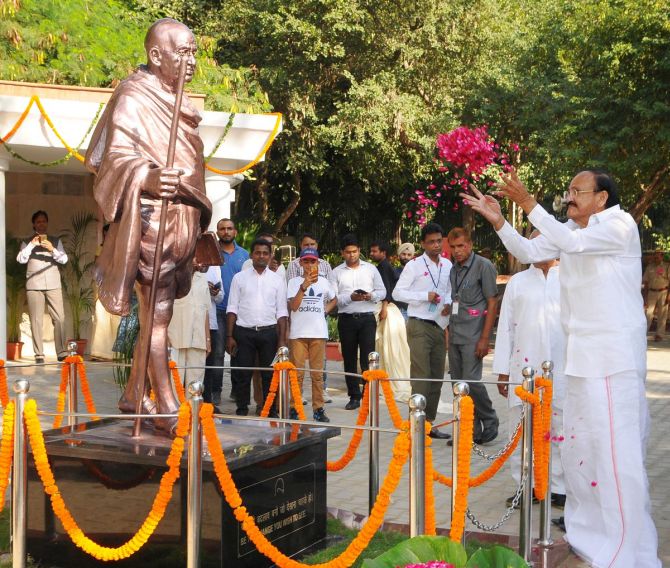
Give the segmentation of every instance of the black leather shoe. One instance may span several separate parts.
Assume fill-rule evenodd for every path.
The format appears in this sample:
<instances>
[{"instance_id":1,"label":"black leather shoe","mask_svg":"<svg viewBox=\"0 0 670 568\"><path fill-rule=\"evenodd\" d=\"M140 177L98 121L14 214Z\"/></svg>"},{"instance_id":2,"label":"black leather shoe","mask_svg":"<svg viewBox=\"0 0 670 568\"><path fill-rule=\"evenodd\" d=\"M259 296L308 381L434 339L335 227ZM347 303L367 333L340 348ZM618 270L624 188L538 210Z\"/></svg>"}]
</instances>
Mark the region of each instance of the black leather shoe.
<instances>
[{"instance_id":1,"label":"black leather shoe","mask_svg":"<svg viewBox=\"0 0 670 568\"><path fill-rule=\"evenodd\" d=\"M552 506L554 506L558 508L564 508L566 499L566 495L562 494L554 493L552 491L551 496L551 500Z\"/></svg>"},{"instance_id":2,"label":"black leather shoe","mask_svg":"<svg viewBox=\"0 0 670 568\"><path fill-rule=\"evenodd\" d=\"M490 442L496 439L498 435L498 431L497 428L495 429L484 430L479 437L474 438L474 444L481 445Z\"/></svg>"},{"instance_id":3,"label":"black leather shoe","mask_svg":"<svg viewBox=\"0 0 670 568\"><path fill-rule=\"evenodd\" d=\"M247 416L248 414L248 407L239 407L241 408L237 408L235 413L239 416Z\"/></svg>"},{"instance_id":4,"label":"black leather shoe","mask_svg":"<svg viewBox=\"0 0 670 568\"><path fill-rule=\"evenodd\" d=\"M352 410L356 409L360 407L360 399L350 398L349 402L346 404L345 409L348 410Z\"/></svg>"},{"instance_id":5,"label":"black leather shoe","mask_svg":"<svg viewBox=\"0 0 670 568\"><path fill-rule=\"evenodd\" d=\"M436 428L431 428L431 429L428 435L432 438L435 439L442 439L447 440L451 439L451 435L445 432L440 431Z\"/></svg>"},{"instance_id":6,"label":"black leather shoe","mask_svg":"<svg viewBox=\"0 0 670 568\"><path fill-rule=\"evenodd\" d=\"M559 528L561 531L566 532L566 529L564 520L564 516L562 516L558 518L555 518L551 520L552 524Z\"/></svg>"}]
</instances>

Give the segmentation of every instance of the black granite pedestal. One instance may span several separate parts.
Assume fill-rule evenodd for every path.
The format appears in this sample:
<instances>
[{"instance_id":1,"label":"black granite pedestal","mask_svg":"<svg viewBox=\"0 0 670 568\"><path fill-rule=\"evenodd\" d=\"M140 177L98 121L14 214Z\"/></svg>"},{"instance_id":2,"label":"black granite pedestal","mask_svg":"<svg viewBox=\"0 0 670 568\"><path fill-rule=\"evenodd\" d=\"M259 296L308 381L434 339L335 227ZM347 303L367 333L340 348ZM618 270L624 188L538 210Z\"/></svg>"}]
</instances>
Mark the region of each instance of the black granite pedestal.
<instances>
[{"instance_id":1,"label":"black granite pedestal","mask_svg":"<svg viewBox=\"0 0 670 568\"><path fill-rule=\"evenodd\" d=\"M162 476L171 441L146 427L140 441L131 439L132 421L103 420L80 425L72 431L66 428L44 432L47 450L55 477L66 504L85 534L101 545L118 546L133 536L150 510ZM303 428L292 434L290 429L270 422L219 422L217 431L234 479L245 505L266 537L285 554L292 555L317 546L326 537L326 439L340 434L337 428ZM205 443L203 455L203 504L201 546L202 567L247 568L265 568L273 565L248 540L221 493ZM56 518L29 455L28 490L28 553L47 566L87 568L108 565L92 558L75 547ZM165 516L144 548L127 560L113 563L125 567L185 567L186 549L186 450L182 469Z\"/></svg>"}]
</instances>

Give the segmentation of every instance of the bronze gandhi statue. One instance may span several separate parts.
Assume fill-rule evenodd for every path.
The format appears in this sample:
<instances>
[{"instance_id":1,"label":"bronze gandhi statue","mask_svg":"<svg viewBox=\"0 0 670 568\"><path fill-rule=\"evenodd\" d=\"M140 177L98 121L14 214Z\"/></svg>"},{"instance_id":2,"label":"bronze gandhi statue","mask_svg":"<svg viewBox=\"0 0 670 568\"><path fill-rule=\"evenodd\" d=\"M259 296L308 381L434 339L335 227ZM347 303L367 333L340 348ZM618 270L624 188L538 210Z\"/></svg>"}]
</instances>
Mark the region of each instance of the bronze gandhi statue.
<instances>
[{"instance_id":1,"label":"bronze gandhi statue","mask_svg":"<svg viewBox=\"0 0 670 568\"><path fill-rule=\"evenodd\" d=\"M198 132L201 117L187 96L183 97L180 109L174 109L181 61L186 57L185 80L190 81L195 70L196 41L190 29L176 20L160 19L151 26L145 38L147 63L121 82L114 92L93 134L86 156L86 166L95 173L94 196L110 228L96 265L95 273L101 302L110 313L124 315L129 314L133 285L139 300L140 337L135 350L129 382L119 402L121 412L135 413L140 393L145 392L141 407L144 413L175 413L179 406L168 369L167 330L172 314L174 300L187 295L191 284L193 255L198 237L209 225L212 205L205 195L203 144ZM162 199L167 199L167 219L160 274L154 274L153 263L156 247ZM138 355L141 346L150 339L150 350L147 373L156 401L149 400L144 387L145 373ZM172 168L165 167L172 119L175 112L179 113L174 164ZM155 309L153 321L148 321L151 283L157 277ZM175 420L155 420L158 429L171 433Z\"/></svg>"}]
</instances>

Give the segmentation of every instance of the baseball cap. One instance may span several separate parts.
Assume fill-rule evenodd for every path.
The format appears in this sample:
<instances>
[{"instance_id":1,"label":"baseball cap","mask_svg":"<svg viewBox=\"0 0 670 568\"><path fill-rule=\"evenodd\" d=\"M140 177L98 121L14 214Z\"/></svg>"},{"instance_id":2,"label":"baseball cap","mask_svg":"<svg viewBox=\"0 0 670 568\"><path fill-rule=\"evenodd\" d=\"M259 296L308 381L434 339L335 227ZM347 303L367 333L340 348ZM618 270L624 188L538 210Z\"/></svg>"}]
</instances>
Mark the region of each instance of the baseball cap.
<instances>
[{"instance_id":1,"label":"baseball cap","mask_svg":"<svg viewBox=\"0 0 670 568\"><path fill-rule=\"evenodd\" d=\"M300 254L300 258L307 258L318 259L319 255L317 250L313 248L307 248L302 250Z\"/></svg>"}]
</instances>

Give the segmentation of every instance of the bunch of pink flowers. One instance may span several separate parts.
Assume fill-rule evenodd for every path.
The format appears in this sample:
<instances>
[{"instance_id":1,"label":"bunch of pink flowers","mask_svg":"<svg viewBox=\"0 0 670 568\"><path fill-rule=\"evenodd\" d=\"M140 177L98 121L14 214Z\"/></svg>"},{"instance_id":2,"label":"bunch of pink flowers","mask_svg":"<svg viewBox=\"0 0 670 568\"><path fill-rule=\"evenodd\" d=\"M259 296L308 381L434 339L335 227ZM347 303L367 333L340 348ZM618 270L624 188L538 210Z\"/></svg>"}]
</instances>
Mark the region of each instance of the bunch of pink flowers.
<instances>
[{"instance_id":1,"label":"bunch of pink flowers","mask_svg":"<svg viewBox=\"0 0 670 568\"><path fill-rule=\"evenodd\" d=\"M416 564L408 564L403 568L455 568L453 564L442 561L431 561L431 562Z\"/></svg>"},{"instance_id":2,"label":"bunch of pink flowers","mask_svg":"<svg viewBox=\"0 0 670 568\"><path fill-rule=\"evenodd\" d=\"M452 210L458 210L458 201L456 197L459 191L468 191L470 184L483 186L487 189L495 184L497 176L511 169L509 154L490 136L487 125L474 128L461 126L447 133L438 135L436 142L436 161L437 171L431 182L424 187L416 189L410 199L411 205L406 217L415 221L420 225L425 225L449 189L456 190L452 192ZM519 150L518 144L511 144L509 149L515 152Z\"/></svg>"}]
</instances>

